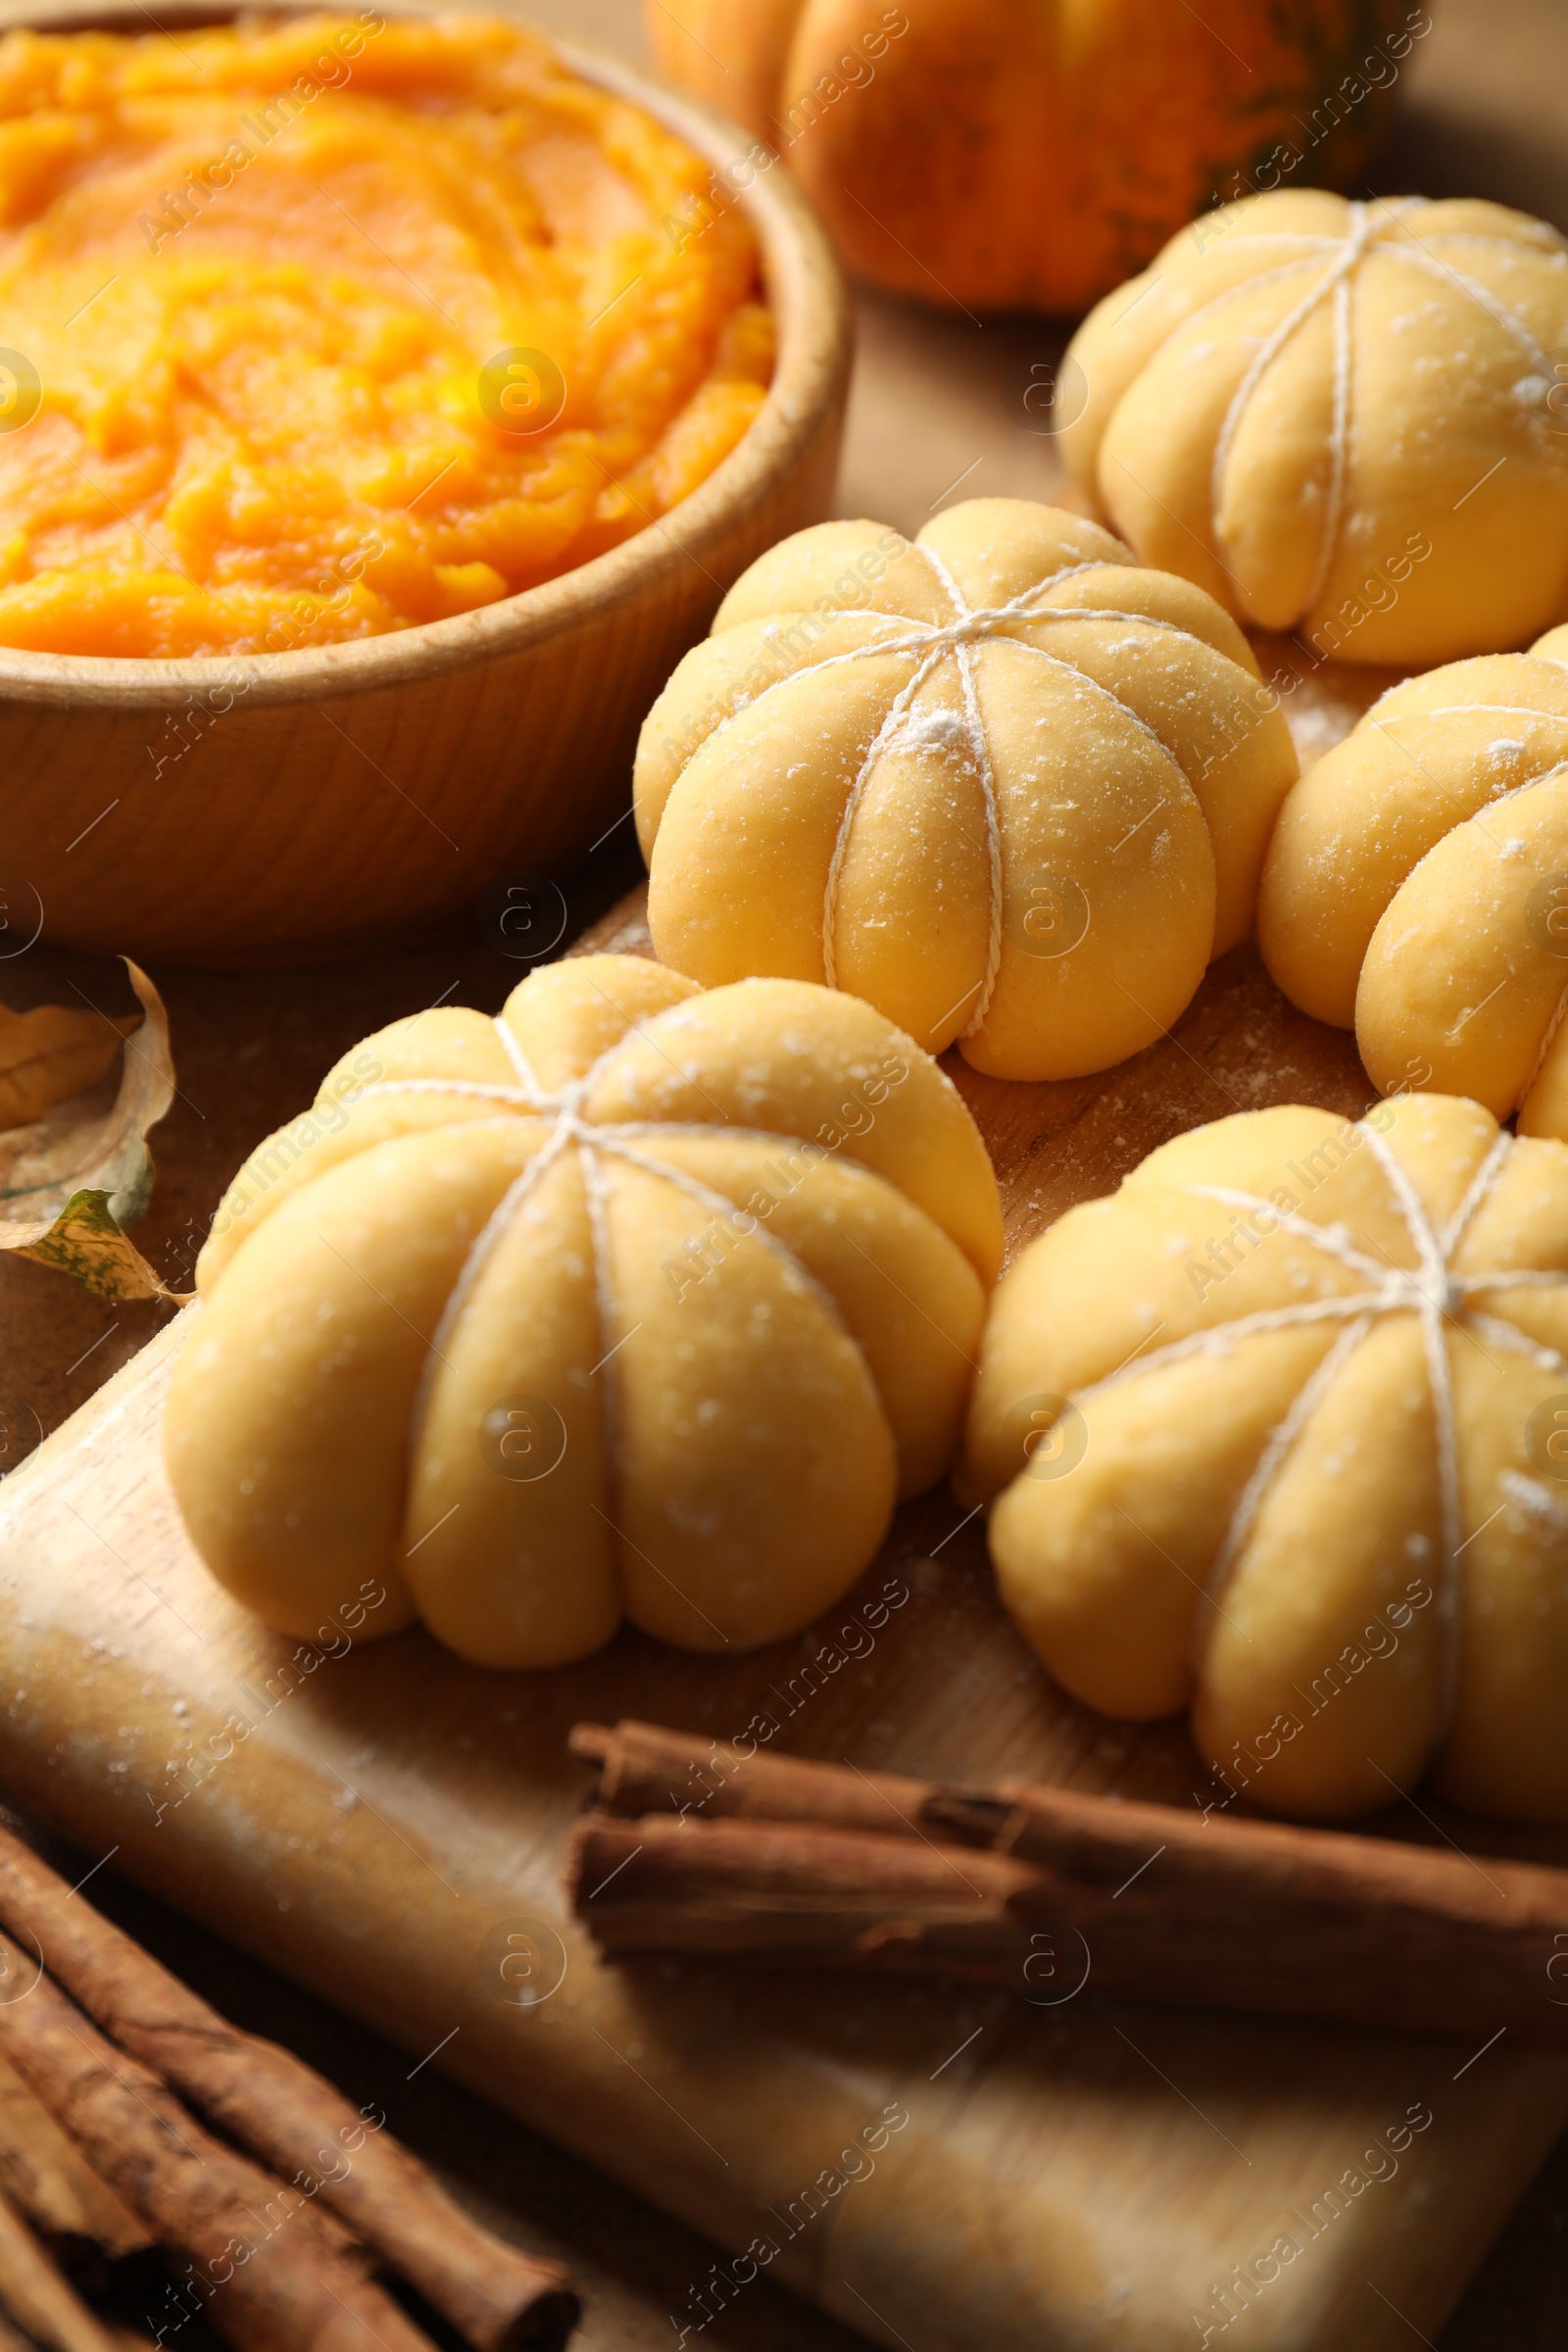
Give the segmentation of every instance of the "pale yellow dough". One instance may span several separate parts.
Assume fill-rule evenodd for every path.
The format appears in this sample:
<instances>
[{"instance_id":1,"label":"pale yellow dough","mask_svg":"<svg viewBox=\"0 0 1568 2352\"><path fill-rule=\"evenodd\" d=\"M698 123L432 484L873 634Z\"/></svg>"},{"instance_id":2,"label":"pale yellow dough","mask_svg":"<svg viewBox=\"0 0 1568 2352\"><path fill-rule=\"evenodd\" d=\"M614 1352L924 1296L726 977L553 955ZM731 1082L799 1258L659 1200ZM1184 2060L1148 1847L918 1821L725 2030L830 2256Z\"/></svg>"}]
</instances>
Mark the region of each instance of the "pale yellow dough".
<instances>
[{"instance_id":1,"label":"pale yellow dough","mask_svg":"<svg viewBox=\"0 0 1568 2352\"><path fill-rule=\"evenodd\" d=\"M1430 1770L1445 1795L1482 1814L1568 1820L1568 1146L1509 1136L1474 1102L1407 1095L1350 1125L1320 1109L1291 1106L1236 1115L1160 1147L1109 1198L1074 1208L1022 1253L999 1286L970 1407L963 1483L972 1500L994 1500L989 1534L1003 1598L1046 1665L1074 1694L1112 1715L1148 1719L1190 1707L1194 1737L1217 1776L1199 1795L1224 1808L1236 1796L1289 1815L1346 1815L1386 1805Z\"/></svg>"},{"instance_id":2,"label":"pale yellow dough","mask_svg":"<svg viewBox=\"0 0 1568 2352\"><path fill-rule=\"evenodd\" d=\"M1145 272L1100 302L1072 341L1058 396L1069 471L1144 560L1187 574L1249 625L1306 633L1320 651L1352 662L1416 665L1518 646L1568 613L1568 241L1545 223L1488 201L1408 198L1356 203L1324 191L1266 192L1200 218L1173 238Z\"/></svg>"},{"instance_id":3,"label":"pale yellow dough","mask_svg":"<svg viewBox=\"0 0 1568 2352\"><path fill-rule=\"evenodd\" d=\"M198 1267L199 1317L176 1366L165 1427L169 1472L193 1541L219 1581L274 1626L310 1638L370 1579L389 1595L367 1630L385 1633L417 1618L463 1657L490 1666L551 1666L596 1649L623 1618L686 1649L740 1649L795 1633L847 1589L880 1544L895 1501L942 1476L956 1439L1002 1232L997 1185L976 1127L946 1076L885 1018L858 1001L788 981L759 980L705 996L687 980L634 956L587 956L540 969L514 991L499 1018L446 1006L392 1024L337 1064L308 1113L261 1146L228 1191Z\"/></svg>"},{"instance_id":4,"label":"pale yellow dough","mask_svg":"<svg viewBox=\"0 0 1568 2352\"><path fill-rule=\"evenodd\" d=\"M1321 1019L1354 1029L1367 1072L1384 1094L1410 1088L1470 1095L1502 1120L1518 1109L1520 1132L1568 1136L1568 628L1556 629L1525 655L1475 658L1411 679L1384 696L1346 739L1309 769L1286 802L1265 864L1258 915L1259 944L1274 977L1293 1000Z\"/></svg>"},{"instance_id":5,"label":"pale yellow dough","mask_svg":"<svg viewBox=\"0 0 1568 2352\"><path fill-rule=\"evenodd\" d=\"M637 826L651 871L650 922L661 958L711 987L760 972L828 983L875 1004L933 1054L956 1041L976 1068L1013 1079L1062 1078L1107 1067L1152 1043L1186 1007L1210 958L1249 935L1267 834L1298 768L1288 729L1236 624L1189 581L1143 568L1098 525L1029 501L974 500L945 511L911 543L870 521L829 523L795 535L760 558L724 599L710 638L685 657L644 725L635 774Z\"/></svg>"}]
</instances>

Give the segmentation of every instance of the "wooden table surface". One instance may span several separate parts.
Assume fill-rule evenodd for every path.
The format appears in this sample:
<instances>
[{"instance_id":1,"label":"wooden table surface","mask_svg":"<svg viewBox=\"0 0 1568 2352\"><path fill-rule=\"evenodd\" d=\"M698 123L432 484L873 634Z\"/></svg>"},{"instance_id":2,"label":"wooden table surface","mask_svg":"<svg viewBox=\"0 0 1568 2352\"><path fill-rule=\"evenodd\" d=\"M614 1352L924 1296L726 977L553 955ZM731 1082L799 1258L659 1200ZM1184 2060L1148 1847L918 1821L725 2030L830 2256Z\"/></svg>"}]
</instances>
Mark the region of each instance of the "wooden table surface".
<instances>
[{"instance_id":1,"label":"wooden table surface","mask_svg":"<svg viewBox=\"0 0 1568 2352\"><path fill-rule=\"evenodd\" d=\"M410 2077L408 2058L103 1872L94 1883L97 1899L234 2017L300 2049L360 2098L381 2099L398 2129L494 2227L571 2261L587 2291L582 2352L653 2352L674 2341L671 2318L713 2256L704 2241L423 2068ZM520 973L480 931L473 927L414 953L303 975L158 974L170 1006L179 1066L180 1098L155 1139L161 1177L139 1242L173 1282L184 1278L220 1189L252 1140L307 1102L323 1069L365 1031L444 996L493 1007ZM1059 477L1025 401L1033 367L1059 354L1063 331L1048 322L939 318L866 297L838 508L915 529L945 499L978 494L1051 497ZM1492 195L1568 225L1568 0L1432 0L1434 26L1407 62L1404 119L1377 178L1386 190ZM163 1319L157 1307L107 1307L39 1266L0 1261L0 1465L9 1466L135 1351ZM1568 2141L1546 2167L1443 2334L1441 2352L1535 2352L1561 2345L1568 2271ZM730 2352L848 2352L862 2339L761 2280L706 2334ZM0 997L15 1007L78 997L118 1011L132 1003L117 968L35 951L0 968ZM636 0L532 0L524 12L580 41L640 55ZM590 920L636 877L628 825L568 885L574 922Z\"/></svg>"}]
</instances>

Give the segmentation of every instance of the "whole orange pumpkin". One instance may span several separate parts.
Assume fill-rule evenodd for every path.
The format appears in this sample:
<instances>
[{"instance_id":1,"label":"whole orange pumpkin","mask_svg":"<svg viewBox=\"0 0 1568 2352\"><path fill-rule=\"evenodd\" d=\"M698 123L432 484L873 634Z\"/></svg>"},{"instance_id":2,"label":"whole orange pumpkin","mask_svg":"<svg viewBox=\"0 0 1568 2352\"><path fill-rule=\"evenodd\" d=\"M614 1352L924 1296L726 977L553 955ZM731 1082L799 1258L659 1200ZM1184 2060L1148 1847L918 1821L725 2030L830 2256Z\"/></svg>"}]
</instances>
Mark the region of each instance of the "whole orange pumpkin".
<instances>
[{"instance_id":1,"label":"whole orange pumpkin","mask_svg":"<svg viewBox=\"0 0 1568 2352\"><path fill-rule=\"evenodd\" d=\"M1409 0L645 0L650 40L661 69L782 154L827 222L851 270L870 282L934 303L972 308L1078 312L1145 265L1175 229L1212 203L1282 185L1347 184L1362 172L1382 130L1403 65L1431 19Z\"/></svg>"}]
</instances>

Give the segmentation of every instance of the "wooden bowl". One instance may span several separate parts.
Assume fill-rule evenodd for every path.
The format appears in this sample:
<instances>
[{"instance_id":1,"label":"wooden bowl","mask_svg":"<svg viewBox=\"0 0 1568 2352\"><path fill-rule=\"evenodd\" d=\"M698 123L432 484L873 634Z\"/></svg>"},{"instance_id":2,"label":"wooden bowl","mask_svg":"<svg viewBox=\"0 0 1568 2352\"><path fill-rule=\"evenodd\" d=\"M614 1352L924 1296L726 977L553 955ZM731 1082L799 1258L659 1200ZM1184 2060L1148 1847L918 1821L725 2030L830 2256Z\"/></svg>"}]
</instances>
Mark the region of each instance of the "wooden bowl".
<instances>
[{"instance_id":1,"label":"wooden bowl","mask_svg":"<svg viewBox=\"0 0 1568 2352\"><path fill-rule=\"evenodd\" d=\"M0 957L35 935L80 950L224 967L335 958L424 934L471 908L498 876L565 874L629 806L630 760L640 721L679 657L704 633L724 591L768 545L827 514L836 471L851 351L845 285L823 232L781 168L760 172L739 199L759 240L779 338L777 371L763 409L744 439L694 493L631 540L551 582L455 618L312 651L149 661L0 651ZM745 133L615 63L565 48L574 71L645 109L720 168L748 150ZM54 30L117 23L106 11L40 6L0 16ZM224 10L161 10L160 24L222 21ZM118 23L144 30L145 13Z\"/></svg>"}]
</instances>

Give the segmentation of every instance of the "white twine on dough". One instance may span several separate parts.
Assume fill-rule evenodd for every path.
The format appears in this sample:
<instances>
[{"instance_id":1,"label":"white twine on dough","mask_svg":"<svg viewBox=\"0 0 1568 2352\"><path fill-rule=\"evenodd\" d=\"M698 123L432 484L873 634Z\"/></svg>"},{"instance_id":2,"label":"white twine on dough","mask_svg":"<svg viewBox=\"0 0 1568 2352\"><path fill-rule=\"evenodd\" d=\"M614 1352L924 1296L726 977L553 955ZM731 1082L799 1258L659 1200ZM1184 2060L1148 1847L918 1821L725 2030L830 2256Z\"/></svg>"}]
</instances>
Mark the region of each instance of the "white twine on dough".
<instances>
[{"instance_id":1,"label":"white twine on dough","mask_svg":"<svg viewBox=\"0 0 1568 2352\"><path fill-rule=\"evenodd\" d=\"M1032 608L1062 579L1104 564L1104 558L1064 565L1003 606L978 609L970 607L948 567L934 552L913 542L910 549L928 560L953 607L956 617L947 624L916 624L918 633L809 663L762 689L764 695L780 685L838 664L892 654L916 654L917 665L893 700L865 753L845 803L824 886L822 921L822 950L825 984L837 988L837 934L840 891L854 825L875 767L903 725L918 694L949 654L955 655L959 670L965 727L980 777L987 833L988 884L988 942L976 1007L961 1035L972 1035L983 1021L993 996L1002 955L1002 862L1000 821L988 741L975 693L970 646L975 640L997 636L1012 622L1037 617Z\"/></svg>"},{"instance_id":2,"label":"white twine on dough","mask_svg":"<svg viewBox=\"0 0 1568 2352\"><path fill-rule=\"evenodd\" d=\"M406 1451L410 1487L427 1420L437 1374L475 1288L512 1226L542 1182L574 1145L583 1179L594 1262L594 1282L604 1366L616 1350L610 1327L622 1319L614 1297L602 1155L609 1155L669 1184L716 1220L744 1213L734 1200L646 1149L659 1136L713 1136L826 1160L832 1155L806 1138L764 1129L660 1120L596 1123L582 1118L582 1104L606 1064L645 1028L636 1020L577 1078L550 1095L503 1016L494 1016L498 1038L523 1085L425 1077L378 1081L361 1090L357 1099L411 1094L435 1094L492 1102L515 1114L543 1112L555 1120L549 1138L510 1185L468 1248L424 1353L416 1389ZM753 1216L749 1230L815 1300L840 1332L850 1331L835 1298L783 1239ZM607 1381L603 1407L612 1526L617 1516L613 1485L618 1421L617 1372ZM464 1124L487 1126L511 1122L475 1119Z\"/></svg>"},{"instance_id":3,"label":"white twine on dough","mask_svg":"<svg viewBox=\"0 0 1568 2352\"><path fill-rule=\"evenodd\" d=\"M1415 1267L1384 1267L1358 1249L1344 1225L1319 1225L1244 1190L1190 1183L1172 1189L1275 1220L1276 1229L1301 1239L1373 1285L1363 1290L1255 1313L1202 1329L1125 1364L1073 1396L1079 1409L1117 1387L1201 1354L1227 1352L1240 1341L1326 1322L1347 1325L1269 1436L1233 1511L1205 1584L1205 1599L1219 1608L1271 1493L1308 1420L1339 1373L1378 1321L1396 1312L1418 1315L1433 1410L1442 1555L1437 1589L1441 1632L1440 1725L1446 1730L1452 1717L1459 1675L1459 1566L1462 1504L1454 1395L1445 1322L1466 1325L1532 1358L1540 1368L1568 1374L1568 1360L1506 1318L1471 1305L1476 1294L1516 1288L1558 1286L1568 1280L1568 1269L1497 1268L1464 1275L1453 1270L1453 1256L1481 1207L1491 1198L1517 1139L1502 1129L1482 1160L1459 1205L1441 1231L1434 1225L1406 1169L1384 1138L1362 1121L1355 1124L1386 1179L1415 1253ZM1212 1628L1195 1625L1195 1642L1201 1654Z\"/></svg>"},{"instance_id":4,"label":"white twine on dough","mask_svg":"<svg viewBox=\"0 0 1568 2352\"><path fill-rule=\"evenodd\" d=\"M1221 514L1224 476L1240 427L1264 373L1324 300L1335 297L1333 410L1330 436L1331 476L1316 571L1302 610L1312 607L1327 577L1339 537L1348 448L1351 358L1348 305L1350 280L1377 229L1366 205L1358 202L1349 207L1349 228L1346 239L1336 241L1339 256L1317 283L1263 341L1230 401L1215 447L1210 478L1210 521L1216 544L1223 541Z\"/></svg>"}]
</instances>

